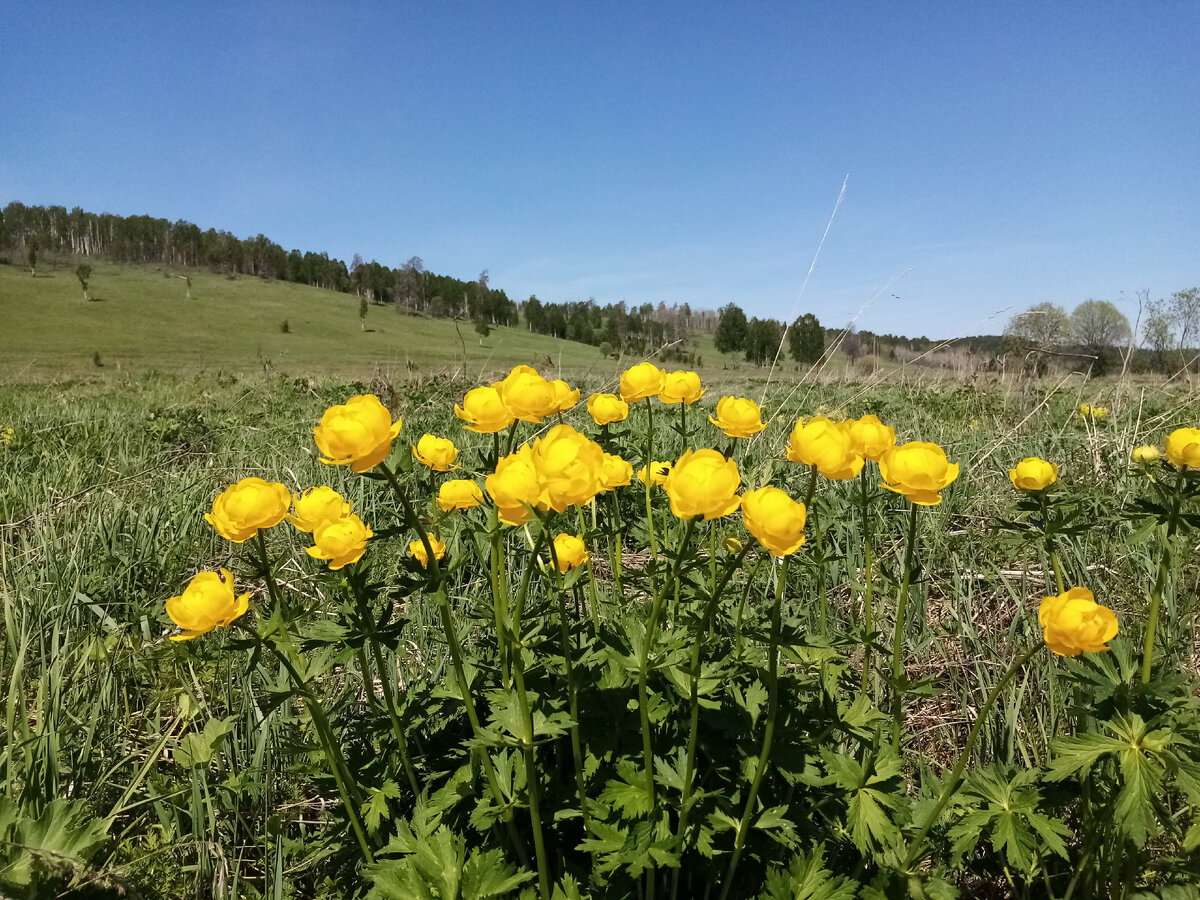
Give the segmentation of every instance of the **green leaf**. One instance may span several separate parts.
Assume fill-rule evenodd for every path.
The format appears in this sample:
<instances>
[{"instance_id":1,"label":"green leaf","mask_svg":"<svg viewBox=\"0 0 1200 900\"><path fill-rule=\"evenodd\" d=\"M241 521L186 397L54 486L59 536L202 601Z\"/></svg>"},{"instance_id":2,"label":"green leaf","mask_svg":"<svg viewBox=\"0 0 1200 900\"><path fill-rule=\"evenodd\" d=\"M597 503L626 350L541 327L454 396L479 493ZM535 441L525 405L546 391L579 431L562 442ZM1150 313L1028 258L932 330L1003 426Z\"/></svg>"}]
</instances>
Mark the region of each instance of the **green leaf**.
<instances>
[{"instance_id":1,"label":"green leaf","mask_svg":"<svg viewBox=\"0 0 1200 900\"><path fill-rule=\"evenodd\" d=\"M852 900L857 892L857 887L850 879L834 875L823 865L824 847L818 844L808 852L796 855L786 869L772 869L767 873L765 889L756 900Z\"/></svg>"},{"instance_id":2,"label":"green leaf","mask_svg":"<svg viewBox=\"0 0 1200 900\"><path fill-rule=\"evenodd\" d=\"M235 729L233 717L209 720L201 733L189 733L181 739L175 751L175 759L186 768L207 768L211 763L220 744Z\"/></svg>"},{"instance_id":3,"label":"green leaf","mask_svg":"<svg viewBox=\"0 0 1200 900\"><path fill-rule=\"evenodd\" d=\"M370 787L368 799L362 804L362 814L368 829L373 834L378 833L381 824L385 817L390 820L390 813L388 805L388 799L399 799L401 792L399 786L391 780L386 780L380 788Z\"/></svg>"},{"instance_id":4,"label":"green leaf","mask_svg":"<svg viewBox=\"0 0 1200 900\"><path fill-rule=\"evenodd\" d=\"M601 802L617 810L624 819L638 819L648 815L653 807L652 797L648 789L645 773L631 761L623 760L618 765L618 774L622 780L609 780L602 791L600 797Z\"/></svg>"}]
</instances>

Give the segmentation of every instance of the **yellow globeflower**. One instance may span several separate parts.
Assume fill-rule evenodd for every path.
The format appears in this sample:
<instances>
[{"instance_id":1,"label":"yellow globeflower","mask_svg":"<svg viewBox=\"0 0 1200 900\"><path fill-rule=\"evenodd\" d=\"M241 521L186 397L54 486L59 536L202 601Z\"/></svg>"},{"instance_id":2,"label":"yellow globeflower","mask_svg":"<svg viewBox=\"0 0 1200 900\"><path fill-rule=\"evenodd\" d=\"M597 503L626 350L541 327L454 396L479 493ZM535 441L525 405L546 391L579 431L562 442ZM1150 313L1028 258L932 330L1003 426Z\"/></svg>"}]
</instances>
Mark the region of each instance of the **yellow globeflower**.
<instances>
[{"instance_id":1,"label":"yellow globeflower","mask_svg":"<svg viewBox=\"0 0 1200 900\"><path fill-rule=\"evenodd\" d=\"M561 413L569 410L577 404L580 398L580 389L571 389L569 385L562 379L557 379L551 383L555 392L555 403L556 407L555 412Z\"/></svg>"},{"instance_id":2,"label":"yellow globeflower","mask_svg":"<svg viewBox=\"0 0 1200 900\"><path fill-rule=\"evenodd\" d=\"M956 479L959 473L959 465L949 463L944 449L935 443L914 441L892 448L885 452L878 463L885 488L904 495L914 504L929 506L941 504L942 499L940 491Z\"/></svg>"},{"instance_id":3,"label":"yellow globeflower","mask_svg":"<svg viewBox=\"0 0 1200 900\"><path fill-rule=\"evenodd\" d=\"M540 423L543 417L553 414L558 408L555 387L530 366L518 365L512 369L509 375L495 385L503 402L517 419L535 424Z\"/></svg>"},{"instance_id":4,"label":"yellow globeflower","mask_svg":"<svg viewBox=\"0 0 1200 900\"><path fill-rule=\"evenodd\" d=\"M1057 479L1058 465L1036 457L1024 458L1015 468L1009 469L1010 479L1016 488L1027 491L1041 491L1054 484Z\"/></svg>"},{"instance_id":5,"label":"yellow globeflower","mask_svg":"<svg viewBox=\"0 0 1200 900\"><path fill-rule=\"evenodd\" d=\"M181 633L170 638L174 641L191 640L216 628L226 626L246 612L250 595L246 593L235 597L233 575L223 567L219 572L205 571L195 575L181 595L169 598L166 602L166 611L174 623L181 629Z\"/></svg>"},{"instance_id":6,"label":"yellow globeflower","mask_svg":"<svg viewBox=\"0 0 1200 900\"><path fill-rule=\"evenodd\" d=\"M797 551L805 542L806 507L778 488L768 486L745 493L741 499L741 512L746 528L768 552L777 557L788 556Z\"/></svg>"},{"instance_id":7,"label":"yellow globeflower","mask_svg":"<svg viewBox=\"0 0 1200 900\"><path fill-rule=\"evenodd\" d=\"M715 418L710 416L708 420L722 430L727 436L737 438L748 438L764 430L768 425L761 420L761 410L758 404L749 399L727 396L718 401Z\"/></svg>"},{"instance_id":8,"label":"yellow globeflower","mask_svg":"<svg viewBox=\"0 0 1200 900\"><path fill-rule=\"evenodd\" d=\"M481 386L468 391L461 406L455 403L454 412L457 417L467 423L463 426L465 430L480 433L496 433L511 425L517 418L505 404L498 389L493 386Z\"/></svg>"},{"instance_id":9,"label":"yellow globeflower","mask_svg":"<svg viewBox=\"0 0 1200 900\"><path fill-rule=\"evenodd\" d=\"M649 466L643 466L637 473L637 477L639 481L645 484L647 480L647 470L649 469L651 486L662 486L673 467L673 463L668 461L652 461Z\"/></svg>"},{"instance_id":10,"label":"yellow globeflower","mask_svg":"<svg viewBox=\"0 0 1200 900\"><path fill-rule=\"evenodd\" d=\"M1106 407L1093 405L1091 409L1091 414L1094 420L1102 420L1106 418L1108 414L1108 408Z\"/></svg>"},{"instance_id":11,"label":"yellow globeflower","mask_svg":"<svg viewBox=\"0 0 1200 900\"><path fill-rule=\"evenodd\" d=\"M391 449L391 443L401 429L403 421L399 418L393 423L389 412L375 395L359 395L349 399L346 404L333 406L326 410L314 432L315 441L322 454L321 461L326 464L347 465L356 473L366 472L386 459Z\"/></svg>"},{"instance_id":12,"label":"yellow globeflower","mask_svg":"<svg viewBox=\"0 0 1200 900\"><path fill-rule=\"evenodd\" d=\"M357 561L364 555L367 541L375 534L357 515L349 514L338 519L327 522L319 526L313 533L314 546L306 548L306 553L314 558L327 561L330 569L335 570Z\"/></svg>"},{"instance_id":13,"label":"yellow globeflower","mask_svg":"<svg viewBox=\"0 0 1200 900\"><path fill-rule=\"evenodd\" d=\"M435 471L446 472L455 467L455 463L459 455L459 451L451 440L437 437L431 434L424 434L412 449L414 457L418 462Z\"/></svg>"},{"instance_id":14,"label":"yellow globeflower","mask_svg":"<svg viewBox=\"0 0 1200 900\"><path fill-rule=\"evenodd\" d=\"M291 502L291 495L284 485L254 477L250 477L230 486L214 500L212 510L205 518L223 538L235 543L241 543L255 536L259 529L268 528L278 524L287 515Z\"/></svg>"},{"instance_id":15,"label":"yellow globeflower","mask_svg":"<svg viewBox=\"0 0 1200 900\"><path fill-rule=\"evenodd\" d=\"M1190 427L1178 428L1167 436L1165 446L1167 459L1174 465L1183 468L1200 468L1200 429Z\"/></svg>"},{"instance_id":16,"label":"yellow globeflower","mask_svg":"<svg viewBox=\"0 0 1200 900\"><path fill-rule=\"evenodd\" d=\"M1079 409L1079 415L1081 418L1085 418L1091 415L1092 410L1090 405L1086 403L1081 403Z\"/></svg>"},{"instance_id":17,"label":"yellow globeflower","mask_svg":"<svg viewBox=\"0 0 1200 900\"><path fill-rule=\"evenodd\" d=\"M587 405L588 411L597 425L606 425L625 420L629 413L629 404L625 401L613 394L605 393L594 393L588 398Z\"/></svg>"},{"instance_id":18,"label":"yellow globeflower","mask_svg":"<svg viewBox=\"0 0 1200 900\"><path fill-rule=\"evenodd\" d=\"M669 498L672 513L680 519L691 519L700 515L709 520L728 515L737 510L740 499L737 494L741 481L736 463L715 450L702 449L697 451L687 451L672 467L662 484Z\"/></svg>"},{"instance_id":19,"label":"yellow globeflower","mask_svg":"<svg viewBox=\"0 0 1200 900\"><path fill-rule=\"evenodd\" d=\"M1056 654L1064 656L1076 656L1084 652L1100 652L1108 649L1107 642L1118 634L1118 619L1113 611L1095 602L1093 592L1084 587L1073 587L1063 594L1044 598L1040 605L1038 614L1046 645Z\"/></svg>"},{"instance_id":20,"label":"yellow globeflower","mask_svg":"<svg viewBox=\"0 0 1200 900\"><path fill-rule=\"evenodd\" d=\"M524 445L515 452L499 460L495 471L485 479L485 489L498 509L500 521L508 525L517 526L524 524L533 517L528 507L537 505L541 488L531 449L528 445Z\"/></svg>"},{"instance_id":21,"label":"yellow globeflower","mask_svg":"<svg viewBox=\"0 0 1200 900\"><path fill-rule=\"evenodd\" d=\"M563 573L587 562L590 556L582 539L571 534L563 533L554 537L554 554L558 570Z\"/></svg>"},{"instance_id":22,"label":"yellow globeflower","mask_svg":"<svg viewBox=\"0 0 1200 900\"><path fill-rule=\"evenodd\" d=\"M807 420L798 420L789 438L786 457L791 461L816 467L823 477L835 480L846 480L858 475L864 464L864 456L860 453L853 436L851 422L836 423L823 416L815 416Z\"/></svg>"},{"instance_id":23,"label":"yellow globeflower","mask_svg":"<svg viewBox=\"0 0 1200 900\"><path fill-rule=\"evenodd\" d=\"M299 530L310 534L320 525L350 513L351 505L338 492L327 486L308 488L304 493L293 495L294 515L290 514L285 517Z\"/></svg>"},{"instance_id":24,"label":"yellow globeflower","mask_svg":"<svg viewBox=\"0 0 1200 900\"><path fill-rule=\"evenodd\" d=\"M563 424L552 428L542 437L536 440L532 449L532 456L541 487L538 506L560 513L571 506L587 504L602 487L601 481L604 458L603 449L571 426Z\"/></svg>"},{"instance_id":25,"label":"yellow globeflower","mask_svg":"<svg viewBox=\"0 0 1200 900\"><path fill-rule=\"evenodd\" d=\"M895 445L896 439L894 428L881 423L877 416L869 413L856 420L848 420L845 424L849 431L855 452L862 457L876 461L889 448Z\"/></svg>"},{"instance_id":26,"label":"yellow globeflower","mask_svg":"<svg viewBox=\"0 0 1200 900\"><path fill-rule=\"evenodd\" d=\"M707 392L702 386L698 373L691 371L676 371L665 375L662 389L659 395L660 401L665 404L674 404L681 403L694 404Z\"/></svg>"},{"instance_id":27,"label":"yellow globeflower","mask_svg":"<svg viewBox=\"0 0 1200 900\"><path fill-rule=\"evenodd\" d=\"M649 362L642 362L625 371L620 378L620 392L622 399L628 402L634 402L651 397L656 397L662 391L665 375L657 366Z\"/></svg>"},{"instance_id":28,"label":"yellow globeflower","mask_svg":"<svg viewBox=\"0 0 1200 900\"><path fill-rule=\"evenodd\" d=\"M474 481L461 479L454 479L443 482L439 490L436 504L441 511L465 510L480 506L484 501L484 497L481 489Z\"/></svg>"},{"instance_id":29,"label":"yellow globeflower","mask_svg":"<svg viewBox=\"0 0 1200 900\"><path fill-rule=\"evenodd\" d=\"M418 539L411 542L409 546L410 554L420 562L422 566L429 566L429 559L422 541ZM445 557L447 550L445 543L440 540L432 533L428 533L427 538L435 558L439 560Z\"/></svg>"},{"instance_id":30,"label":"yellow globeflower","mask_svg":"<svg viewBox=\"0 0 1200 900\"><path fill-rule=\"evenodd\" d=\"M614 490L616 487L630 485L633 475L633 468L629 462L618 456L606 453L604 456L600 476L602 490Z\"/></svg>"},{"instance_id":31,"label":"yellow globeflower","mask_svg":"<svg viewBox=\"0 0 1200 900\"><path fill-rule=\"evenodd\" d=\"M1134 448L1131 454L1132 461L1140 463L1151 463L1160 459L1160 452L1157 446L1151 445L1143 445Z\"/></svg>"}]
</instances>

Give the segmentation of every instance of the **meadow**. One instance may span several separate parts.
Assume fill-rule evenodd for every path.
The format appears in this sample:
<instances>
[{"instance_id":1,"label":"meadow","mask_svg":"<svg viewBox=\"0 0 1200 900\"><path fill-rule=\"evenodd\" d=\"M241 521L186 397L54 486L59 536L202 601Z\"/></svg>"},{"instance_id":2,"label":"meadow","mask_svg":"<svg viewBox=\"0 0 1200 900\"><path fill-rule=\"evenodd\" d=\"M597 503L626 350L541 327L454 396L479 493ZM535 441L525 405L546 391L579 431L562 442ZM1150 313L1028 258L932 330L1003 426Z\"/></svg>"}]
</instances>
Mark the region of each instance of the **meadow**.
<instances>
[{"instance_id":1,"label":"meadow","mask_svg":"<svg viewBox=\"0 0 1200 900\"><path fill-rule=\"evenodd\" d=\"M949 372L838 356L812 370L735 365L698 334L690 347L704 363L685 403L641 400L603 427L585 406L591 392L623 392L633 359L603 359L593 348L502 327L481 339L469 326L370 306L361 321L357 297L253 278L96 264L87 301L70 267L0 268L0 312L8 338L0 369L0 678L6 687L0 767L0 893L20 897L713 897L1199 897L1200 718L1196 707L1196 479L1165 460L1132 461L1132 450L1200 422L1200 403L1186 382ZM817 415L837 422L874 415L903 442L934 442L958 469L932 506L881 488L884 462L859 454L855 478L807 462L792 427ZM330 485L373 533L360 560L323 551L318 529L265 520L252 537L216 528L226 493L247 478L261 478L299 514L305 488ZM453 406L523 363L582 391L574 407L469 431ZM401 425L388 453L358 473L322 462L313 428L354 396L376 396ZM679 483L648 488L633 474L649 460L671 463L700 447L737 474L742 510L678 508ZM1085 586L1121 625L1109 648L1065 658L1044 646L1041 602ZM543 484L550 436L572 449L574 469L527 510L494 475L502 464ZM202 572L233 607L180 642L180 599ZM451 479L488 489L482 507L458 511L433 504L440 485ZM722 396L757 400L767 427L730 432ZM423 433L454 441L454 470L441 473L413 455ZM769 484L793 499L764 501L790 540L765 537L749 497ZM1017 488L1009 471L1029 456L1058 464L1053 483ZM629 461L630 471L590 501L601 451ZM545 384L522 377L500 408ZM435 441L420 452L428 464L450 452Z\"/></svg>"},{"instance_id":2,"label":"meadow","mask_svg":"<svg viewBox=\"0 0 1200 900\"><path fill-rule=\"evenodd\" d=\"M7 381L0 396L0 546L4 618L0 673L7 688L0 772L0 884L14 896L268 897L705 896L1194 896L1197 880L1195 658L1196 567L1186 533L1164 588L1153 682L1139 687L1148 598L1163 556L1152 484L1171 482L1172 468L1131 464L1130 450L1200 420L1200 404L1184 387L1075 379L990 384L928 379L911 370L870 379L818 378L715 384L695 407L635 404L627 422L598 430L581 403L562 418L640 467L651 413L654 459L674 460L688 447L718 447L737 462L744 488L773 484L808 500L807 540L785 580L734 515L684 527L658 488L618 487L614 512L560 513L558 527L585 536L594 564L560 580L532 563L550 525L497 526L483 510L441 515L430 502L439 474L413 462L411 446L425 432L453 439L462 451L454 477L484 481L500 448L491 435L466 432L450 408L480 381L447 373L411 381L197 371L175 375L107 373L100 379ZM819 478L784 456L797 417L873 415L896 427L897 439L937 442L961 468L940 505L921 507L915 553L905 539L917 507L878 487L877 471L849 481ZM330 484L376 532L363 560L334 571L304 553L312 538L282 522L262 545L224 541L204 518L224 489L251 476L295 490ZM436 521L451 550L438 581L414 559L406 511L384 481L320 463L312 432L326 410L372 392L404 423L386 464L423 521ZM1037 604L1056 593L1055 566L1068 586L1088 586L1121 622L1110 651L1067 660L1042 648ZM164 606L197 572L228 568L250 608L236 623L182 643ZM1009 469L1031 455L1059 463L1054 540L1046 541L1046 512L1010 482ZM706 419L724 392L761 398L767 429L749 439L727 438ZM757 806L745 800L762 752L763 723L779 715L778 745ZM496 618L496 598L526 596L532 613L525 626ZM660 647L637 660L656 601L663 600ZM651 800L641 790L641 733L653 735ZM511 666L527 665L532 712L516 704ZM473 732L464 715L463 677L473 686L483 729ZM595 374L571 382L587 394L617 387ZM1091 771L1067 771L1062 761L1093 750ZM1148 725L1125 746L1112 721ZM561 668L574 651L576 684L566 690ZM948 771L971 744L964 782ZM529 821L538 771L542 823ZM442 600L467 668L451 651ZM685 755L698 780L680 796ZM904 675L888 675L896 634ZM908 594L903 627L892 632L900 594ZM547 432L518 421L518 443ZM874 596L874 625L863 624L868 584ZM650 500L658 541L648 540L645 503ZM487 797L491 766L505 801ZM928 816L951 783L954 801ZM889 741L898 705L904 737ZM1041 646L1015 674L1008 664ZM590 843L578 820L591 810ZM694 619L710 598L716 616ZM688 647L705 647L693 670ZM1080 416L1081 401L1106 413Z\"/></svg>"}]
</instances>

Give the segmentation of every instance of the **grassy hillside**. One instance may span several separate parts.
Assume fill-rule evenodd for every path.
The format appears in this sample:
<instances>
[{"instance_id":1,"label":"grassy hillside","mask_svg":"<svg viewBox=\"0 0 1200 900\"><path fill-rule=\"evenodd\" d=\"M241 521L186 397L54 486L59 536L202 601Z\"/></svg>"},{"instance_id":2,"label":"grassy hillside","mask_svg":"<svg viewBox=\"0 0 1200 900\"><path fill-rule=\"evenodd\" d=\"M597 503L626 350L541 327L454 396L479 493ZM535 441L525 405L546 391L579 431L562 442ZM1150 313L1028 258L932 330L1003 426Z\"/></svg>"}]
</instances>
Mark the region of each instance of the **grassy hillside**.
<instances>
[{"instance_id":1,"label":"grassy hillside","mask_svg":"<svg viewBox=\"0 0 1200 900\"><path fill-rule=\"evenodd\" d=\"M4 326L5 353L0 358L0 377L23 380L149 370L181 372L263 370L353 378L367 377L378 368L390 377L460 370L467 378L522 362L573 375L609 369L594 348L506 327L496 328L482 343L470 324L396 313L391 307L370 306L364 331L360 328L358 297L290 283L219 275L203 270L165 270L95 262L90 287L93 300L86 303L72 267L41 270L36 278L16 266L0 266L0 320ZM185 281L173 275L190 275L192 300L187 300Z\"/></svg>"}]
</instances>

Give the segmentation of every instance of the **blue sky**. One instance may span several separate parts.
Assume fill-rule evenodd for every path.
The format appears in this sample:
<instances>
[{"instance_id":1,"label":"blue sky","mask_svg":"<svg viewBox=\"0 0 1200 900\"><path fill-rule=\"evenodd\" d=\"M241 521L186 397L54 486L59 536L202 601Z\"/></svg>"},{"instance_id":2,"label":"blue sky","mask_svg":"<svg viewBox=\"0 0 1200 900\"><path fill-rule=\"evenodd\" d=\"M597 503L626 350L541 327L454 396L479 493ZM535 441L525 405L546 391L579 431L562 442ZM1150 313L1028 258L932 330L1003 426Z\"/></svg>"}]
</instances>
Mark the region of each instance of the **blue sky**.
<instances>
[{"instance_id":1,"label":"blue sky","mask_svg":"<svg viewBox=\"0 0 1200 900\"><path fill-rule=\"evenodd\" d=\"M529 3L8 3L0 34L0 202L78 205L90 210L180 218L247 237L261 232L284 246L398 265L417 254L432 271L473 279L483 268L514 299L679 302L712 309L733 300L753 315L787 318L811 310L826 324L940 338L1000 331L1011 314L1043 300L1070 307L1091 297L1116 301L1133 320L1139 289L1158 297L1200 283L1200 3ZM804 282L847 175L848 184L811 276Z\"/></svg>"}]
</instances>

